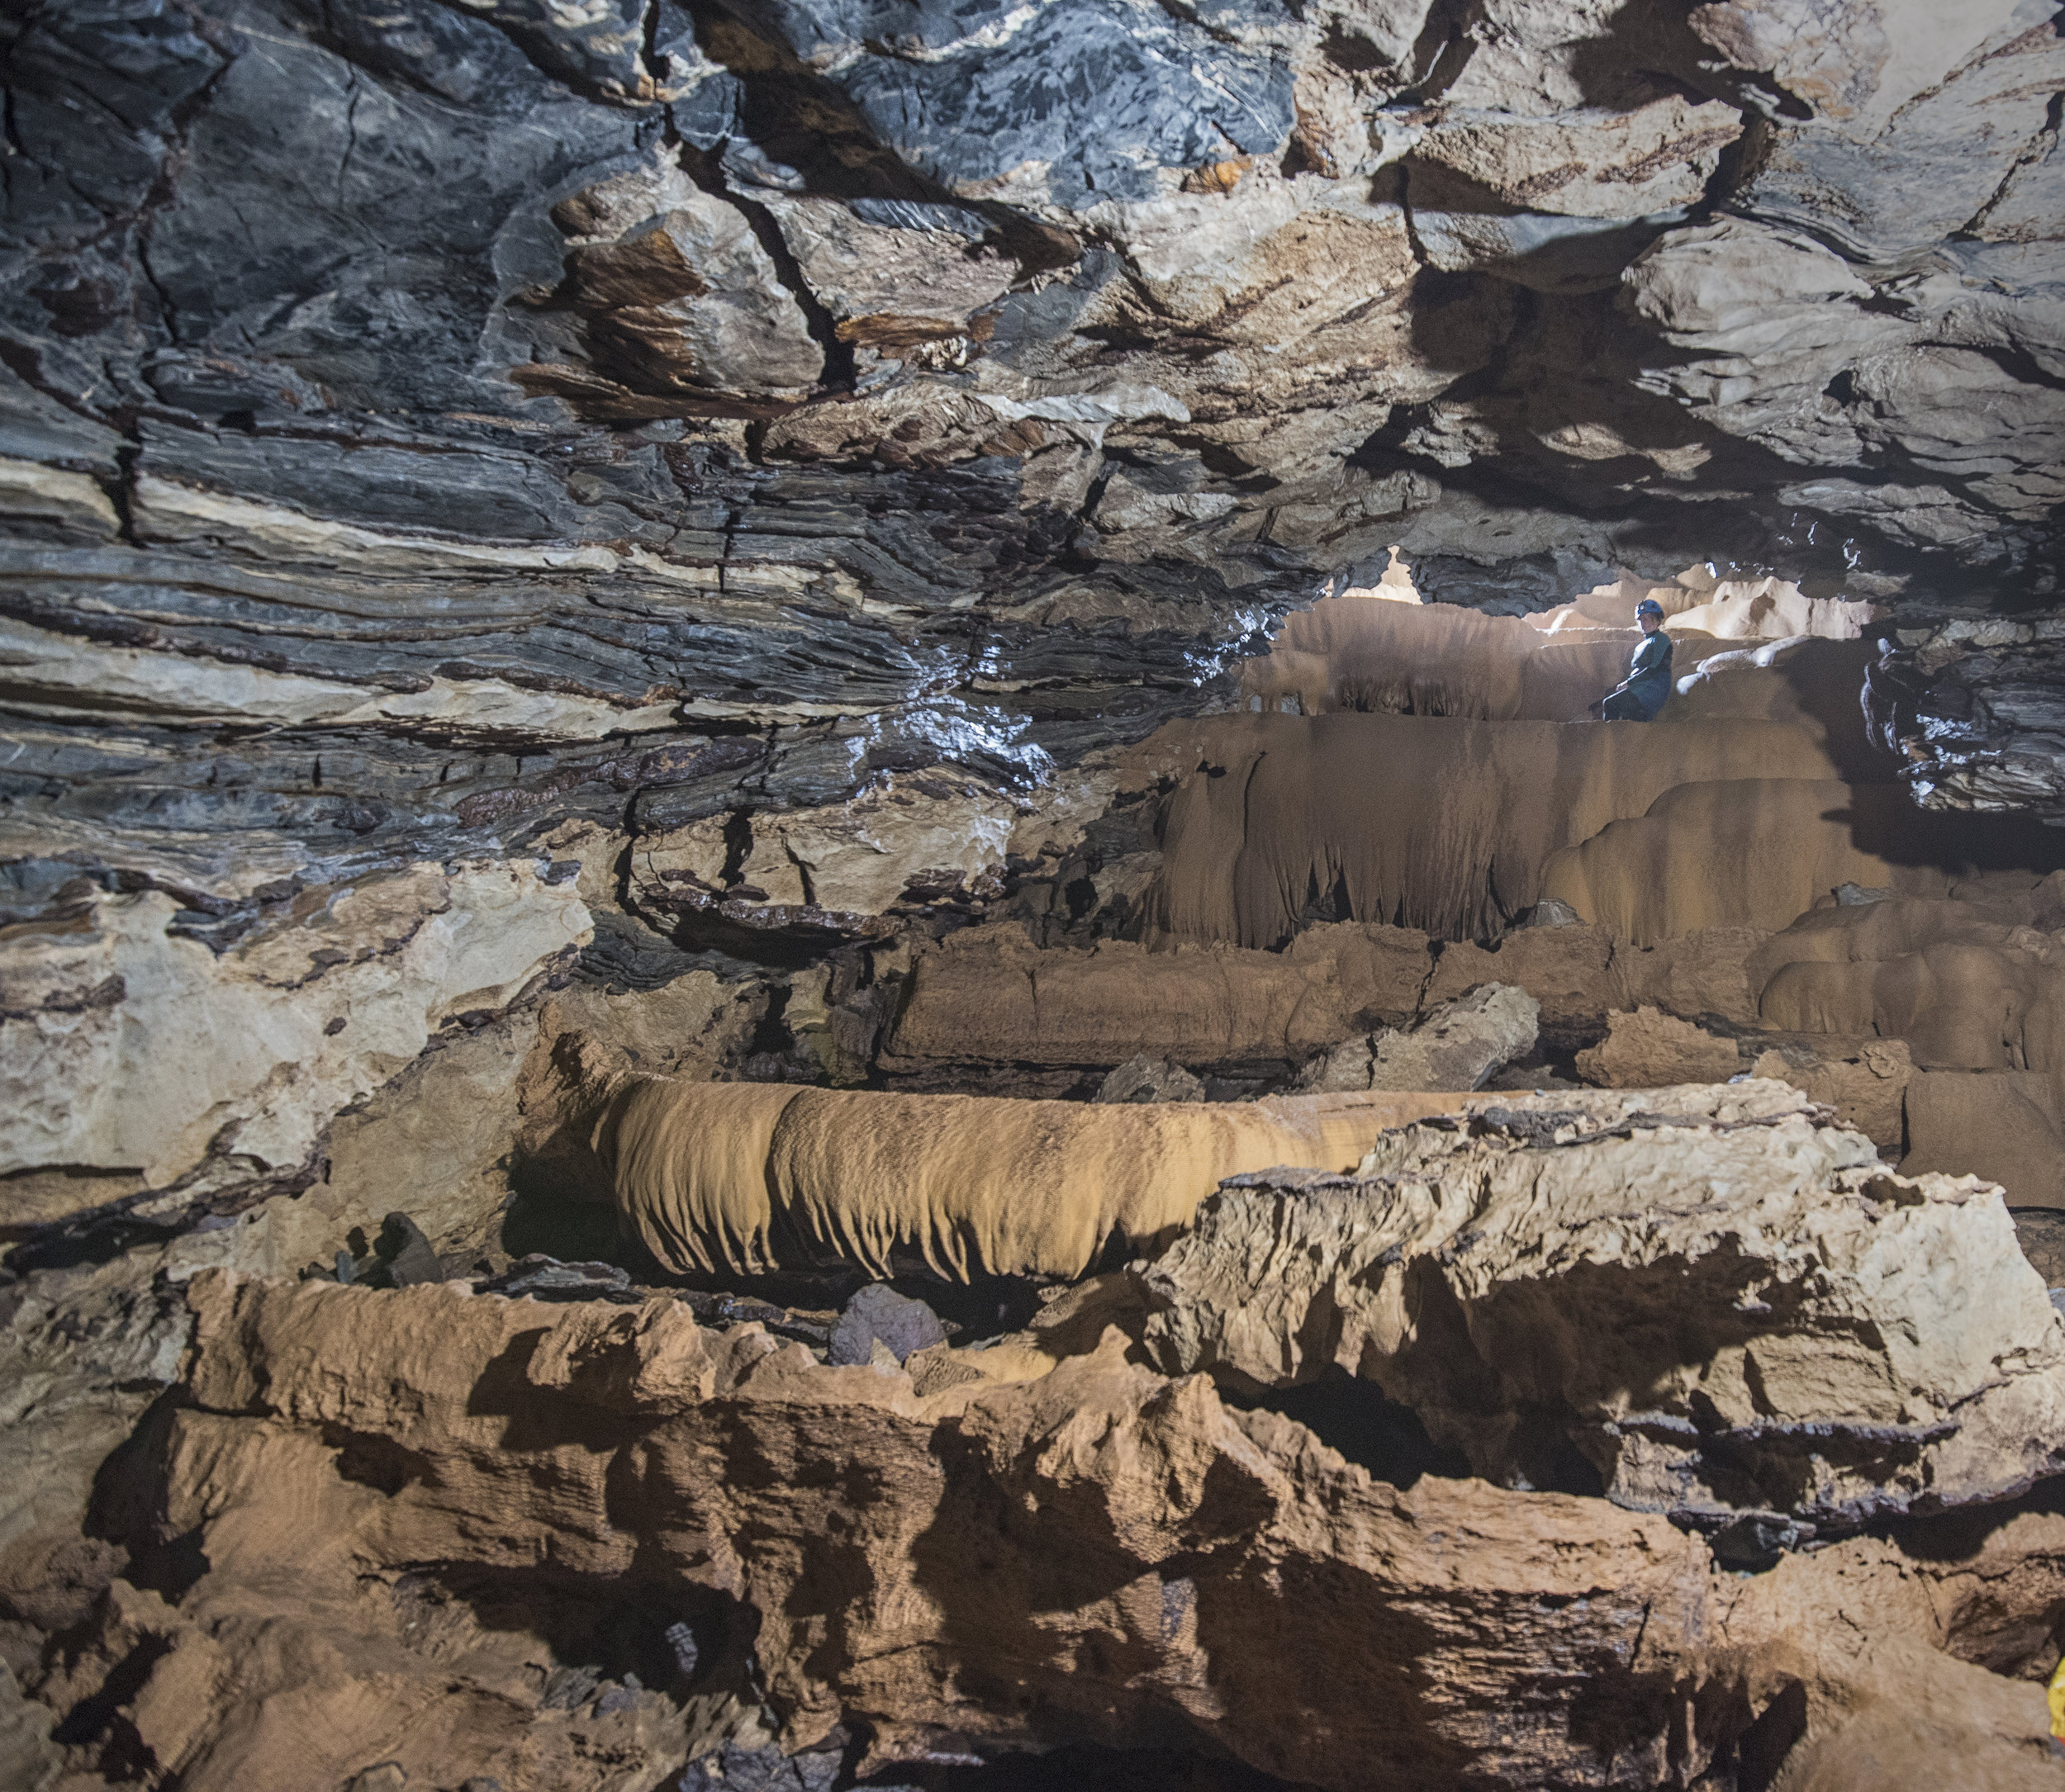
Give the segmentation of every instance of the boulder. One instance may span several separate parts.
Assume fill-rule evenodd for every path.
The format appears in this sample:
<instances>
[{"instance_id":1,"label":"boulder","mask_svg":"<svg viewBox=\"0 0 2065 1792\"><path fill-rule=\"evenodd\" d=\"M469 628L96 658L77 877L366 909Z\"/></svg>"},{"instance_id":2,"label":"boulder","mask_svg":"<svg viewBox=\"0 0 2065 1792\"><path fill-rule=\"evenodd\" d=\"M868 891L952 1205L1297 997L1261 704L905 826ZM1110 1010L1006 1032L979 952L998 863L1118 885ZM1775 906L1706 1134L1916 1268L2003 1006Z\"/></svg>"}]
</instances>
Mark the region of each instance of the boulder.
<instances>
[{"instance_id":1,"label":"boulder","mask_svg":"<svg viewBox=\"0 0 2065 1792\"><path fill-rule=\"evenodd\" d=\"M1511 932L1489 947L1465 941L1443 946L1422 998L1429 1007L1453 1001L1476 986L1493 984L1523 989L1539 1006L1538 1026L1545 1037L1571 1045L1595 1039L1607 1009L1614 1005L1616 986L1613 969L1620 955L1616 941L1603 930L1574 922L1569 924L1530 926Z\"/></svg>"},{"instance_id":2,"label":"boulder","mask_svg":"<svg viewBox=\"0 0 2065 1792\"><path fill-rule=\"evenodd\" d=\"M1906 1088L1907 1150L1900 1167L1909 1175L1933 1172L1980 1175L2002 1185L2010 1202L2022 1207L2065 1207L2065 1131L2053 1076L2022 1071L1977 1072L1927 1069L1914 1072Z\"/></svg>"},{"instance_id":3,"label":"boulder","mask_svg":"<svg viewBox=\"0 0 2065 1792\"><path fill-rule=\"evenodd\" d=\"M1615 984L1619 993L1615 1006L1635 1007L1645 1003L1683 1017L1711 1016L1742 1026L1757 1025L1759 984L1748 963L1768 936L1761 930L1743 926L1700 928L1642 947L1616 941L1614 955Z\"/></svg>"},{"instance_id":4,"label":"boulder","mask_svg":"<svg viewBox=\"0 0 2065 1792\"><path fill-rule=\"evenodd\" d=\"M1275 1171L1232 1179L1201 1207L1193 1228L1137 1271L1156 1309L1146 1335L1168 1373L1209 1370L1248 1390L1308 1383L1338 1368L1412 1409L1436 1444L1463 1451L1475 1472L1506 1486L1569 1485L1574 1454L1615 1503L1713 1527L1760 1515L1838 1531L1892 1515L2004 1498L2065 1464L2065 1336L1995 1188L1970 1179L1891 1175L1864 1136L1838 1126L1786 1085L1753 1080L1734 1084L1520 1097L1458 1121L1423 1122L1384 1135L1351 1178Z\"/></svg>"},{"instance_id":5,"label":"boulder","mask_svg":"<svg viewBox=\"0 0 2065 1792\"><path fill-rule=\"evenodd\" d=\"M50 1739L50 1715L48 1708L24 1697L12 1667L0 1662L0 1771L7 1784L23 1792L43 1792L57 1780L64 1769L60 1747Z\"/></svg>"},{"instance_id":6,"label":"boulder","mask_svg":"<svg viewBox=\"0 0 2065 1792\"><path fill-rule=\"evenodd\" d=\"M1203 1083L1184 1067L1169 1059L1138 1055L1116 1068L1104 1079L1092 1098L1097 1103L1140 1103L1202 1102L1207 1098Z\"/></svg>"},{"instance_id":7,"label":"boulder","mask_svg":"<svg viewBox=\"0 0 2065 1792\"><path fill-rule=\"evenodd\" d=\"M335 1116L383 1085L458 1017L505 1007L590 937L588 910L572 889L544 882L534 864L415 864L306 889L269 903L254 925L220 951L182 931L180 903L157 889L109 897L89 891L61 917L22 930L0 968L0 1171L129 1172L145 1213L173 1216L216 1191L301 1172ZM96 1178L63 1178L45 1185L24 1179L6 1219L20 1225L60 1219L96 1198Z\"/></svg>"},{"instance_id":8,"label":"boulder","mask_svg":"<svg viewBox=\"0 0 2065 1792\"><path fill-rule=\"evenodd\" d=\"M848 1301L828 1339L828 1359L834 1366L870 1363L879 1346L900 1367L913 1353L945 1343L947 1334L937 1315L924 1302L903 1296L885 1284L874 1283L861 1288Z\"/></svg>"},{"instance_id":9,"label":"boulder","mask_svg":"<svg viewBox=\"0 0 2065 1792\"><path fill-rule=\"evenodd\" d=\"M1796 1036L1781 1040L1775 1048L1762 1050L1746 1065L1749 1075L1788 1083L1815 1102L1832 1109L1839 1123L1869 1137L1889 1161L1900 1158L1906 1143L1906 1093L1915 1070L1904 1041L1805 1041ZM1925 1168L1950 1169L1950 1165L1915 1164L1911 1174ZM1741 1042L1745 1055L1760 1042L1748 1039Z\"/></svg>"},{"instance_id":10,"label":"boulder","mask_svg":"<svg viewBox=\"0 0 2065 1792\"><path fill-rule=\"evenodd\" d=\"M1610 1016L1607 1038L1577 1055L1576 1068L1584 1081L1608 1088L1651 1088L1681 1083L1726 1082L1743 1067L1736 1041L1716 1036L1645 1005L1631 1013L1616 1012Z\"/></svg>"},{"instance_id":11,"label":"boulder","mask_svg":"<svg viewBox=\"0 0 2065 1792\"><path fill-rule=\"evenodd\" d=\"M1365 1089L1469 1092L1480 1088L1496 1070L1534 1049L1540 1005L1524 990L1493 983L1440 1006L1409 1029L1389 1029L1334 1047L1310 1062L1299 1074L1297 1087L1314 1093L1342 1093Z\"/></svg>"}]
</instances>

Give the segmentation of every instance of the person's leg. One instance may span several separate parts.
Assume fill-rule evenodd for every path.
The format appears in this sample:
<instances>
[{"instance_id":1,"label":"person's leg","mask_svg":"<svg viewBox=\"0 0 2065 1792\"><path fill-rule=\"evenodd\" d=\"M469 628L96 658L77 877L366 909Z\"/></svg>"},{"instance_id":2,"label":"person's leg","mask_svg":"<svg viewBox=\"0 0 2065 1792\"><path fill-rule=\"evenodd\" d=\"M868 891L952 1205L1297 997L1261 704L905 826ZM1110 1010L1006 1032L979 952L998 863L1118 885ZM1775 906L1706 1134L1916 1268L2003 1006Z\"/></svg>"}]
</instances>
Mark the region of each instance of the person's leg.
<instances>
[{"instance_id":1,"label":"person's leg","mask_svg":"<svg viewBox=\"0 0 2065 1792\"><path fill-rule=\"evenodd\" d=\"M1630 692L1618 692L1604 699L1602 708L1602 720L1648 720L1648 716L1637 699Z\"/></svg>"}]
</instances>

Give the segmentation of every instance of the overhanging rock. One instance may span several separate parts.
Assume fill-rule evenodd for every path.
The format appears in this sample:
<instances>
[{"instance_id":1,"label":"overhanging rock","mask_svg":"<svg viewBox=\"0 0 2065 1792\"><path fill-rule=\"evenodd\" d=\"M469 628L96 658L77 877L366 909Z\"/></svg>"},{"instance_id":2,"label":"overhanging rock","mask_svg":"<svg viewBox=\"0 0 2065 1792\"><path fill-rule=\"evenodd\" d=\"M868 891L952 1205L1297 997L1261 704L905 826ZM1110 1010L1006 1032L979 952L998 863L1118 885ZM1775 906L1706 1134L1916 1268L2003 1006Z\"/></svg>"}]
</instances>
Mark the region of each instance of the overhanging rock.
<instances>
[{"instance_id":1,"label":"overhanging rock","mask_svg":"<svg viewBox=\"0 0 2065 1792\"><path fill-rule=\"evenodd\" d=\"M1194 1227L1137 1272L1156 1306L1146 1339L1165 1372L1207 1370L1247 1391L1312 1382L1336 1366L1412 1409L1437 1445L1462 1450L1478 1474L1517 1488L1569 1483L1573 1446L1618 1504L1711 1527L1745 1519L1835 1529L2013 1495L2065 1459L2065 1333L2017 1242L1999 1189L1972 1178L1889 1174L1868 1141L1781 1083L1737 1083L1522 1097L1458 1122L1436 1119L1388 1133L1350 1177L1278 1170L1230 1178L1200 1209Z\"/></svg>"}]
</instances>

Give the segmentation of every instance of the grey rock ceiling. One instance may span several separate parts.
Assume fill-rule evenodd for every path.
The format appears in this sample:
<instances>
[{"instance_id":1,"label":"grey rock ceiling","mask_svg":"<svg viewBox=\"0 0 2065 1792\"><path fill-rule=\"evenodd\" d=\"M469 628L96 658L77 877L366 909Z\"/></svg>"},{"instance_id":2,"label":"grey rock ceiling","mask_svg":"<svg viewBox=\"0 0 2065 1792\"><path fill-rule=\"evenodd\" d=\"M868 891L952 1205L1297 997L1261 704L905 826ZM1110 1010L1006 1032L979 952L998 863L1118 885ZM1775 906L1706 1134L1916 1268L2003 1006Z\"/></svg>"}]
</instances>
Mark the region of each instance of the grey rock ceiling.
<instances>
[{"instance_id":1,"label":"grey rock ceiling","mask_svg":"<svg viewBox=\"0 0 2065 1792\"><path fill-rule=\"evenodd\" d=\"M12 524L0 589L9 746L0 839L19 909L90 867L178 893L199 931L279 889L401 856L511 846L568 813L665 819L833 802L881 770L948 763L1006 789L1230 694L1220 669L1317 586L1403 543L1431 597L1517 609L1559 600L1621 563L1650 572L1730 556L1887 601L1901 620L2001 614L1887 687L1974 741L2065 752L2039 610L2056 596L2065 361L2065 49L2048 0L1732 0L1732 3L1409 0L646 5L572 0L71 0L9 12L0 477ZM2006 800L2062 799L2037 775Z\"/></svg>"}]
</instances>

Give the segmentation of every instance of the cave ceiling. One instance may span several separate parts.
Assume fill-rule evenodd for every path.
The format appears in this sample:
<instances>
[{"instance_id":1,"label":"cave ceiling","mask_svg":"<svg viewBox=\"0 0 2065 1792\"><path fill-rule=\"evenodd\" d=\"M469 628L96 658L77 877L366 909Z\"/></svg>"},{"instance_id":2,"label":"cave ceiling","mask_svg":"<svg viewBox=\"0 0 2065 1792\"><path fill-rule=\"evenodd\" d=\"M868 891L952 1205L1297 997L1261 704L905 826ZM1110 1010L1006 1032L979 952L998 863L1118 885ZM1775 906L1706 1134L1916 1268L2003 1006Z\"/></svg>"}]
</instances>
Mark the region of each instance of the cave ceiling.
<instances>
[{"instance_id":1,"label":"cave ceiling","mask_svg":"<svg viewBox=\"0 0 2065 1792\"><path fill-rule=\"evenodd\" d=\"M1187 711L1227 705L1227 666L1329 581L1369 578L1401 544L1429 598L1517 612L1559 602L1621 566L1660 576L1696 560L1770 568L1927 629L1956 614L2030 652L1975 675L1998 700L1975 727L2049 742L2044 609L2055 594L2065 338L2058 116L2065 51L2050 4L1434 2L738 5L110 1L11 14L1 313L12 858L79 853L216 903L325 867L515 839L552 818L668 791L671 817L831 801L882 771L951 762L1008 790Z\"/></svg>"}]
</instances>

